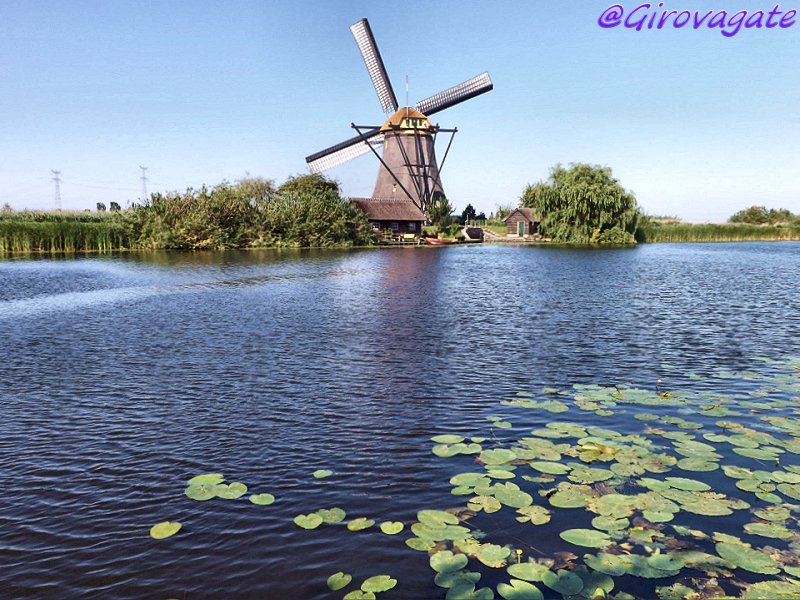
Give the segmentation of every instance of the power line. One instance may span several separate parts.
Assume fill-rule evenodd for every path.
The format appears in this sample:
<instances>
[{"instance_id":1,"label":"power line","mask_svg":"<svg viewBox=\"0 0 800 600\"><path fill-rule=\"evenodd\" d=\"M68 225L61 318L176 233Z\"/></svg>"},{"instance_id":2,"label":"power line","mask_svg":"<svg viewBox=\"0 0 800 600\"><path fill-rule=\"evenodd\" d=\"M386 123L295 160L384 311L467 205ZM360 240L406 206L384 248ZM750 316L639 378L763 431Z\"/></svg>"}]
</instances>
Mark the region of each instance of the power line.
<instances>
[{"instance_id":1,"label":"power line","mask_svg":"<svg viewBox=\"0 0 800 600\"><path fill-rule=\"evenodd\" d=\"M50 170L54 175L53 180L55 183L55 209L57 212L61 212L61 202L60 187L61 177L60 179L61 172L56 170Z\"/></svg>"},{"instance_id":2,"label":"power line","mask_svg":"<svg viewBox=\"0 0 800 600\"><path fill-rule=\"evenodd\" d=\"M94 184L79 183L71 181L67 181L61 180L65 185L85 188L100 189L118 191L136 191L136 188L115 187L106 185Z\"/></svg>"},{"instance_id":3,"label":"power line","mask_svg":"<svg viewBox=\"0 0 800 600\"><path fill-rule=\"evenodd\" d=\"M142 182L142 193L141 200L144 202L147 198L147 189L146 185L147 181L146 172L149 167L139 166L142 172L141 180Z\"/></svg>"}]
</instances>

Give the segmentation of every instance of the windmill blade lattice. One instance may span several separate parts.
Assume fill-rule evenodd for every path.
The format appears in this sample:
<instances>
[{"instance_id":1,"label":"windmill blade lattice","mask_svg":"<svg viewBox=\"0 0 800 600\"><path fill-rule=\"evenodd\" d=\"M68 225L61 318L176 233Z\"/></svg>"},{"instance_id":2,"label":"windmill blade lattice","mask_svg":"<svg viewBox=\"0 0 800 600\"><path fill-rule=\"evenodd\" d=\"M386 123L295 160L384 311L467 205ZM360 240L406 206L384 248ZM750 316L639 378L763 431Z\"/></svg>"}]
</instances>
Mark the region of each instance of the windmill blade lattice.
<instances>
[{"instance_id":1,"label":"windmill blade lattice","mask_svg":"<svg viewBox=\"0 0 800 600\"><path fill-rule=\"evenodd\" d=\"M493 89L493 85L488 73L485 72L481 74L436 94L417 103L415 108L426 115L430 115L489 91Z\"/></svg>"},{"instance_id":2,"label":"windmill blade lattice","mask_svg":"<svg viewBox=\"0 0 800 600\"><path fill-rule=\"evenodd\" d=\"M364 134L364 138L357 136L309 156L305 159L313 173L318 173L329 169L349 161L370 151L370 146L379 147L383 145L384 135L379 128L375 128Z\"/></svg>"},{"instance_id":3,"label":"windmill blade lattice","mask_svg":"<svg viewBox=\"0 0 800 600\"><path fill-rule=\"evenodd\" d=\"M398 103L383 62L379 52L367 19L362 19L350 28L355 38L372 80L384 113L394 113L398 108Z\"/></svg>"}]
</instances>

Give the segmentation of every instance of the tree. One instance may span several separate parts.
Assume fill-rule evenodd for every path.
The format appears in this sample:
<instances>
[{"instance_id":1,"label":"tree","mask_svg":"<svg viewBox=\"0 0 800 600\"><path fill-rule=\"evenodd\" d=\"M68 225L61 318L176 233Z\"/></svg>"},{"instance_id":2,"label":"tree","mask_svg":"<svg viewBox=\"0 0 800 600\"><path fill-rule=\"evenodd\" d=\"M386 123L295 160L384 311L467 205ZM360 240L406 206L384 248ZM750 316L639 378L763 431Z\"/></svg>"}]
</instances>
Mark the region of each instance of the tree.
<instances>
[{"instance_id":1,"label":"tree","mask_svg":"<svg viewBox=\"0 0 800 600\"><path fill-rule=\"evenodd\" d=\"M278 193L316 193L330 191L340 194L339 183L320 174L316 173L313 174L290 176L278 189Z\"/></svg>"},{"instance_id":2,"label":"tree","mask_svg":"<svg viewBox=\"0 0 800 600\"><path fill-rule=\"evenodd\" d=\"M97 211L100 212L105 212L106 210L106 206L104 203L100 202L99 201L96 205Z\"/></svg>"},{"instance_id":3,"label":"tree","mask_svg":"<svg viewBox=\"0 0 800 600\"><path fill-rule=\"evenodd\" d=\"M521 199L522 205L531 208L540 215L542 229L553 241L573 243L635 243L635 233L641 216L634 195L623 188L613 176L611 168L581 163L571 163L568 169L558 164L552 168L548 181L526 186Z\"/></svg>"},{"instance_id":4,"label":"tree","mask_svg":"<svg viewBox=\"0 0 800 600\"><path fill-rule=\"evenodd\" d=\"M122 209L121 208L120 204L115 201L111 201L110 204L109 208L110 212L118 212Z\"/></svg>"},{"instance_id":5,"label":"tree","mask_svg":"<svg viewBox=\"0 0 800 600\"><path fill-rule=\"evenodd\" d=\"M466 224L467 222L472 221L476 219L476 211L472 205L468 204L464 210L461 215L461 220L462 224Z\"/></svg>"},{"instance_id":6,"label":"tree","mask_svg":"<svg viewBox=\"0 0 800 600\"><path fill-rule=\"evenodd\" d=\"M451 221L451 214L454 209L443 193L439 192L435 192L432 200L428 207L428 218L430 223L440 229L443 229L449 226Z\"/></svg>"},{"instance_id":7,"label":"tree","mask_svg":"<svg viewBox=\"0 0 800 600\"><path fill-rule=\"evenodd\" d=\"M5 202L2 207L2 212L5 213L12 213L15 211L14 210L11 205L7 202Z\"/></svg>"},{"instance_id":8,"label":"tree","mask_svg":"<svg viewBox=\"0 0 800 600\"><path fill-rule=\"evenodd\" d=\"M515 206L511 204L505 205L497 205L495 211L493 215L494 219L499 220L504 220L515 208Z\"/></svg>"},{"instance_id":9,"label":"tree","mask_svg":"<svg viewBox=\"0 0 800 600\"><path fill-rule=\"evenodd\" d=\"M790 211L786 209L768 209L764 206L755 206L755 205L737 212L727 220L732 223L742 223L762 225L767 224L788 223L797 222L800 216L794 214Z\"/></svg>"},{"instance_id":10,"label":"tree","mask_svg":"<svg viewBox=\"0 0 800 600\"><path fill-rule=\"evenodd\" d=\"M236 182L236 188L243 194L253 202L267 202L271 196L277 192L274 182L275 181L259 177L252 177L248 176Z\"/></svg>"}]
</instances>

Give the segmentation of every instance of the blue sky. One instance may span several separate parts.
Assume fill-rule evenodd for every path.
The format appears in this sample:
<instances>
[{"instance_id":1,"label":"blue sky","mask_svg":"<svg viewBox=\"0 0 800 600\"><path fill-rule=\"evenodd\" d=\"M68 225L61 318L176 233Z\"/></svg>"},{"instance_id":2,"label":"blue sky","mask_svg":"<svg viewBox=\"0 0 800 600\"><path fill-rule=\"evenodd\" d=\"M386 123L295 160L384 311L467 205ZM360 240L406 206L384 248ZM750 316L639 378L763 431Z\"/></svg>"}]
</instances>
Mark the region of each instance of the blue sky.
<instances>
[{"instance_id":1,"label":"blue sky","mask_svg":"<svg viewBox=\"0 0 800 600\"><path fill-rule=\"evenodd\" d=\"M709 28L642 30L598 27L598 17L613 2L589 0L470 1L229 1L81 1L0 0L0 201L16 208L52 209L55 195L50 169L62 171L61 203L65 209L94 208L97 201L126 203L141 196L140 165L148 166L148 191L181 190L252 175L282 181L289 175L308 172L303 157L353 135L349 123L380 124L384 116L348 26L367 16L400 102L409 75L411 104L487 69L496 85L493 91L433 116L434 123L459 129L442 174L445 191L459 211L468 203L488 213L499 204L515 204L525 185L545 178L556 163L585 162L607 165L649 214L674 215L690 220L720 220L753 203L800 212L800 27L743 30L731 38ZM376 157L367 155L328 172L350 196L369 196L377 171ZM775 0L664 0L664 10L770 10ZM780 4L781 10L800 9L800 0ZM628 12L642 2L619 1Z\"/></svg>"}]
</instances>

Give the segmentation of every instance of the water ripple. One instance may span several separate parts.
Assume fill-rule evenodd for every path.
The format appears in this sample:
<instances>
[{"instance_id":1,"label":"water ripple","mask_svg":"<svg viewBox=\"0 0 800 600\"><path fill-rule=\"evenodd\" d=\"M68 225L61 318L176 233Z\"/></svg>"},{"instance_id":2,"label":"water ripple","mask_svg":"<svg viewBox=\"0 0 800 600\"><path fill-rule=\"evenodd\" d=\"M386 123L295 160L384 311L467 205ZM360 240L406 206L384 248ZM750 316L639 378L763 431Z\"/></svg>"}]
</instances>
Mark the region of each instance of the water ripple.
<instances>
[{"instance_id":1,"label":"water ripple","mask_svg":"<svg viewBox=\"0 0 800 600\"><path fill-rule=\"evenodd\" d=\"M437 597L424 554L406 552L402 536L390 539L375 529L355 534L327 526L307 535L292 523L294 515L340 505L351 515L411 522L418 508L452 503L447 483L452 467L431 455L429 437L442 432L485 433L486 416L506 412L497 402L519 392L582 383L630 383L652 386L667 361L684 373L749 367L754 357L800 354L800 244L722 244L682 246L666 245L598 252L588 250L482 247L397 251L128 254L107 259L0 261L0 455L4 492L0 497L0 561L7 597L146 597L327 598L326 576L342 568L362 579L388 568L401 583L386 599ZM246 483L254 493L269 491L279 499L271 507L256 507L247 502L191 502L182 495L186 479L209 470ZM149 538L149 527L166 519L182 521L183 533L160 543ZM554 417L533 412L511 430L516 433L544 425ZM332 469L335 476L317 482L310 474L319 467Z\"/></svg>"}]
</instances>

